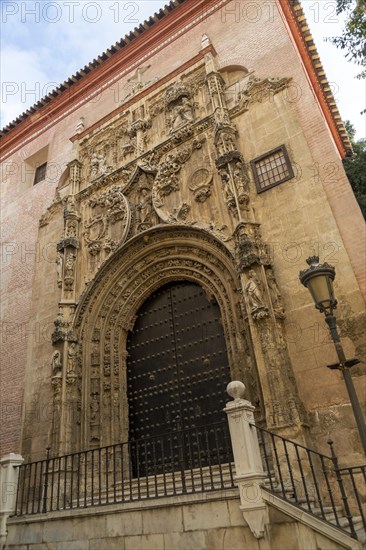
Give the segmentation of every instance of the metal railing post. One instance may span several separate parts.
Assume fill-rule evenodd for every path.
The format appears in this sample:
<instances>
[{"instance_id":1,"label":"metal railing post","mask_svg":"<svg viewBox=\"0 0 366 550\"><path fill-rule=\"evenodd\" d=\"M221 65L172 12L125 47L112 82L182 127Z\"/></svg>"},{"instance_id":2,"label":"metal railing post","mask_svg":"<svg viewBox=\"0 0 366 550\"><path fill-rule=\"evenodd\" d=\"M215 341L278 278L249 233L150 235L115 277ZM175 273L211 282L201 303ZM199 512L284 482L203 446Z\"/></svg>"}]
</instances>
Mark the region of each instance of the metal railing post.
<instances>
[{"instance_id":1,"label":"metal railing post","mask_svg":"<svg viewBox=\"0 0 366 550\"><path fill-rule=\"evenodd\" d=\"M46 447L46 465L44 482L43 503L42 513L46 513L47 511L47 506L48 486L48 475L49 471L50 453L50 447Z\"/></svg>"},{"instance_id":2,"label":"metal railing post","mask_svg":"<svg viewBox=\"0 0 366 550\"><path fill-rule=\"evenodd\" d=\"M357 535L355 531L354 524L352 519L352 515L349 507L348 500L343 482L342 477L340 473L338 463L338 459L334 451L333 442L330 438L327 442L330 448L331 454L334 470L339 487L343 504L346 517L348 521L351 533L351 537L357 540Z\"/></svg>"}]
</instances>

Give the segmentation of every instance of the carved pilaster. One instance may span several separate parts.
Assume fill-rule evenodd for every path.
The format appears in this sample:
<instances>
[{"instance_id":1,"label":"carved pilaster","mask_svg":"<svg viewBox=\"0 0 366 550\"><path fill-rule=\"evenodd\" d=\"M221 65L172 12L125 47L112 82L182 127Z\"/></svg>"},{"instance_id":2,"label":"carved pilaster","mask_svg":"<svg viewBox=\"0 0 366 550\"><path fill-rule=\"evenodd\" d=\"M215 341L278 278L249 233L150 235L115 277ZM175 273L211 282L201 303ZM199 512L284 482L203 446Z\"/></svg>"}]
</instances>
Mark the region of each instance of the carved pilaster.
<instances>
[{"instance_id":1,"label":"carved pilaster","mask_svg":"<svg viewBox=\"0 0 366 550\"><path fill-rule=\"evenodd\" d=\"M56 260L57 268L57 284L62 290L62 295L61 302L75 302L75 282L76 270L77 252L79 248L79 226L80 216L77 211L76 201L73 195L70 195L64 203L64 234L57 246L57 256Z\"/></svg>"},{"instance_id":2,"label":"carved pilaster","mask_svg":"<svg viewBox=\"0 0 366 550\"><path fill-rule=\"evenodd\" d=\"M260 376L265 407L267 425L270 429L279 430L285 429L291 426L300 426L307 423L306 412L300 399L285 340L282 320L284 316L284 310L279 291L273 272L270 267L265 268L258 252L258 243L252 242L253 248L251 253L247 256L245 261L241 258L241 267L244 268L241 277L246 310L251 331L254 352Z\"/></svg>"},{"instance_id":3,"label":"carved pilaster","mask_svg":"<svg viewBox=\"0 0 366 550\"><path fill-rule=\"evenodd\" d=\"M227 107L224 93L225 89L225 83L222 76L217 72L216 67L215 60L211 52L205 55L205 64L207 77L206 81L210 97L212 102L212 106L214 114L216 127L228 125L231 123L228 109Z\"/></svg>"},{"instance_id":4,"label":"carved pilaster","mask_svg":"<svg viewBox=\"0 0 366 550\"><path fill-rule=\"evenodd\" d=\"M67 164L70 170L70 191L72 195L74 195L78 193L80 189L81 177L82 164L76 159Z\"/></svg>"},{"instance_id":5,"label":"carved pilaster","mask_svg":"<svg viewBox=\"0 0 366 550\"><path fill-rule=\"evenodd\" d=\"M269 247L263 240L260 233L260 224L253 222L242 222L237 225L234 234L236 245L236 255L238 268L240 272L255 265L269 265L271 260Z\"/></svg>"}]
</instances>

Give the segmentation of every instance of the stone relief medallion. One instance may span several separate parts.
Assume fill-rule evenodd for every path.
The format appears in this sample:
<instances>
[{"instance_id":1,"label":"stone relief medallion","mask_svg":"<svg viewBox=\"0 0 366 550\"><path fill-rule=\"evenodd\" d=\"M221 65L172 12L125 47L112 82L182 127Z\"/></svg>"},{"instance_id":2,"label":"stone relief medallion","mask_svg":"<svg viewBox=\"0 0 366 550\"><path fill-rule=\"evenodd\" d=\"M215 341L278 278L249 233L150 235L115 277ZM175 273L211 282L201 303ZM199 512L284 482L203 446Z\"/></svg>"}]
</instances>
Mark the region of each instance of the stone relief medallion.
<instances>
[{"instance_id":1,"label":"stone relief medallion","mask_svg":"<svg viewBox=\"0 0 366 550\"><path fill-rule=\"evenodd\" d=\"M213 184L213 173L211 169L205 168L199 168L191 174L189 189L193 192L194 196L196 202L205 202L211 194L211 188Z\"/></svg>"}]
</instances>

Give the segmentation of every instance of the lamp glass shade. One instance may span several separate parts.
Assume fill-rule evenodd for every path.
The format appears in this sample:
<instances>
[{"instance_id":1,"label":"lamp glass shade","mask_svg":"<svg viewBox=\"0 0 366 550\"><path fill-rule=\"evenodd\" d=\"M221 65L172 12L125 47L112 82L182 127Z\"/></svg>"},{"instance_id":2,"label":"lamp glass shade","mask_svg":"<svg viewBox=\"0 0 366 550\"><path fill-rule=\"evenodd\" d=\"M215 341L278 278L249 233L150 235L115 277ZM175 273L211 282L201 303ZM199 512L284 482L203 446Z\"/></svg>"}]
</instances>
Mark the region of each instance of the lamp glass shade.
<instances>
[{"instance_id":1,"label":"lamp glass shade","mask_svg":"<svg viewBox=\"0 0 366 550\"><path fill-rule=\"evenodd\" d=\"M314 300L316 306L322 309L326 309L331 308L334 301L334 297L332 281L328 276L323 273L319 274L315 274L307 280L307 287L311 293Z\"/></svg>"},{"instance_id":2,"label":"lamp glass shade","mask_svg":"<svg viewBox=\"0 0 366 550\"><path fill-rule=\"evenodd\" d=\"M337 307L337 301L334 296L333 285L333 281L335 277L335 268L327 263L319 264L319 257L313 256L306 260L309 266L306 270L300 272L300 281L310 292L315 303L316 308L322 312L327 314L331 313Z\"/></svg>"}]
</instances>

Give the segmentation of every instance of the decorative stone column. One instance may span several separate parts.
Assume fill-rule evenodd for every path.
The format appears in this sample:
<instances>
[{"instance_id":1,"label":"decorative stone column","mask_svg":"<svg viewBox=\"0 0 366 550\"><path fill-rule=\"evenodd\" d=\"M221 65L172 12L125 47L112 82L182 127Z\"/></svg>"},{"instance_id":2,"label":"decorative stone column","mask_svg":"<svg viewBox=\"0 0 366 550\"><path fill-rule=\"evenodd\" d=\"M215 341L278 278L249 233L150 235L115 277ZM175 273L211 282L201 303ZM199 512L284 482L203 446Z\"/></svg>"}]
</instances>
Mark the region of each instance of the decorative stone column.
<instances>
[{"instance_id":1,"label":"decorative stone column","mask_svg":"<svg viewBox=\"0 0 366 550\"><path fill-rule=\"evenodd\" d=\"M1 491L0 502L0 550L4 549L7 534L7 530L6 526L7 520L15 511L18 479L19 471L18 467L23 463L23 457L13 453L3 456L0 460L0 487Z\"/></svg>"},{"instance_id":2,"label":"decorative stone column","mask_svg":"<svg viewBox=\"0 0 366 550\"><path fill-rule=\"evenodd\" d=\"M263 538L265 525L268 521L268 514L266 505L262 497L261 488L266 476L263 469L256 429L249 424L254 424L253 412L255 408L249 401L243 399L245 387L241 381L233 381L227 385L227 393L235 399L228 403L225 409L228 419L234 458L236 475L235 479L238 484L241 504L240 509L246 522L256 538Z\"/></svg>"}]
</instances>

